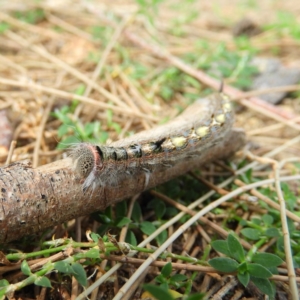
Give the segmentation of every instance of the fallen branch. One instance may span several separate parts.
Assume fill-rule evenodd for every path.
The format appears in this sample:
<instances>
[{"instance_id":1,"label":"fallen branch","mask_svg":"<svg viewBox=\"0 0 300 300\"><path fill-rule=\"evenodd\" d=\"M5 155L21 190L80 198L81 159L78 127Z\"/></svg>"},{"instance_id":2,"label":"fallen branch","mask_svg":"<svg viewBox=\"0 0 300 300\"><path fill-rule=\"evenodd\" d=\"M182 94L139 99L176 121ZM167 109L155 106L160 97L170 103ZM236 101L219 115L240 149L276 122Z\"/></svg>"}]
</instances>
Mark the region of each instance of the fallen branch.
<instances>
[{"instance_id":1,"label":"fallen branch","mask_svg":"<svg viewBox=\"0 0 300 300\"><path fill-rule=\"evenodd\" d=\"M230 130L221 140L217 134L211 147L198 149L197 154L188 159L184 159L167 168L154 168L149 181L148 176L126 176L117 185L93 188L83 192L83 178L74 172L73 163L70 158L54 162L34 169L27 163L17 162L0 169L0 189L2 204L0 212L0 242L8 242L29 234L38 232L50 227L80 216L86 215L99 210L103 210L108 206L169 180L210 161L226 157L232 154L243 146L245 142L245 133L240 130ZM181 115L170 123L136 135L111 144L114 147L127 147L144 139L156 141L160 133L165 132L183 116ZM204 121L210 113L209 109L206 114L197 114L199 122ZM189 112L197 112L197 106L189 107ZM203 111L203 107L198 107L201 111Z\"/></svg>"}]
</instances>

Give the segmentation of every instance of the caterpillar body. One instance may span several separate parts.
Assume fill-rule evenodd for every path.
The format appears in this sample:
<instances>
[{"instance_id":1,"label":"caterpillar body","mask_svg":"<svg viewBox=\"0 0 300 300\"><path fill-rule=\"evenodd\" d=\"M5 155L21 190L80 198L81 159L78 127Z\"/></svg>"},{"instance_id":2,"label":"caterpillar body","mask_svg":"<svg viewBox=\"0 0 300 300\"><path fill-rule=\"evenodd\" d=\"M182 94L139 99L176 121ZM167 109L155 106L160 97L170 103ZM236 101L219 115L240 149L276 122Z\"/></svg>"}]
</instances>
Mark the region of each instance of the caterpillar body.
<instances>
[{"instance_id":1,"label":"caterpillar body","mask_svg":"<svg viewBox=\"0 0 300 300\"><path fill-rule=\"evenodd\" d=\"M228 97L222 93L218 93L198 100L184 111L183 113L165 125L154 128L150 130L141 132L133 136L114 143L112 146L102 145L96 145L88 143L80 143L72 149L70 155L73 161L74 170L80 177L83 181L83 189L84 191L90 188L94 189L98 187L113 186L118 185L127 176L145 176L145 189L154 172L160 170L167 168L171 168L179 164L190 164L190 170L197 164L197 159L209 151L208 149L221 142L231 129L234 119L232 107Z\"/></svg>"}]
</instances>

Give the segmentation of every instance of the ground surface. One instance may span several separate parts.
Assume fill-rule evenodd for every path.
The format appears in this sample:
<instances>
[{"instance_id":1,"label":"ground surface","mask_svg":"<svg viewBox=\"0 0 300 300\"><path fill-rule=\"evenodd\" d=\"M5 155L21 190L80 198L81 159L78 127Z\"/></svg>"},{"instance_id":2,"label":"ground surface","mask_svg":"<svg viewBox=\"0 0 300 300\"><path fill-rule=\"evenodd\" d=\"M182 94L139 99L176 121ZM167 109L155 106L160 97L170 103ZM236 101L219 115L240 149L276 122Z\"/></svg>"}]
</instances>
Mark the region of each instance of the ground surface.
<instances>
[{"instance_id":1,"label":"ground surface","mask_svg":"<svg viewBox=\"0 0 300 300\"><path fill-rule=\"evenodd\" d=\"M222 78L226 87L235 86L237 90L225 90L235 102L236 125L247 132L247 149L228 162L220 162L203 168L106 210L62 225L2 247L1 285L5 286L0 292L16 299L83 299L87 294L90 299L153 299L143 284L150 284L157 299L187 298L192 299L261 299L267 297L279 299L298 299L300 278L299 233L299 133L300 127L299 84L300 3L296 1L135 1L6 1L0 1L0 52L1 162L5 165L11 141L15 139L16 145L10 161L30 159L35 167L63 158L62 148L81 140L102 143L108 143L165 122L178 114L196 99L218 89ZM262 105L255 93L241 95L237 91L250 91L260 72L265 74L266 70L260 65L253 66L253 58L263 58L263 65L273 59L285 73L261 88L283 86L280 92L288 92L278 104ZM176 230L203 207L211 208L205 215L210 224L202 220L188 228L174 240L170 239ZM150 236L154 236L147 244L140 247L135 258L128 258L116 248L116 243L126 241L134 248ZM166 253L149 267L142 262L168 239ZM238 192L230 198L230 191L255 182L262 182L257 188ZM281 176L293 176L288 183L276 184L272 183L264 184L263 180L275 178L278 183ZM230 200L216 207L208 206L223 195L229 195ZM215 187L241 168L237 176L219 188ZM92 235L94 243L85 236L88 229L100 236ZM192 211L186 208L200 198L204 197ZM90 99L97 101L97 107L87 103ZM257 255L257 252L275 254L270 256ZM224 257L215 264L210 259ZM118 260L124 261L117 271ZM137 279L133 276L138 269L140 273ZM105 251L109 259L102 259ZM79 99L71 95L84 96ZM86 295L81 293L88 287ZM168 290L173 296L165 295ZM278 71L271 71L272 76Z\"/></svg>"}]
</instances>

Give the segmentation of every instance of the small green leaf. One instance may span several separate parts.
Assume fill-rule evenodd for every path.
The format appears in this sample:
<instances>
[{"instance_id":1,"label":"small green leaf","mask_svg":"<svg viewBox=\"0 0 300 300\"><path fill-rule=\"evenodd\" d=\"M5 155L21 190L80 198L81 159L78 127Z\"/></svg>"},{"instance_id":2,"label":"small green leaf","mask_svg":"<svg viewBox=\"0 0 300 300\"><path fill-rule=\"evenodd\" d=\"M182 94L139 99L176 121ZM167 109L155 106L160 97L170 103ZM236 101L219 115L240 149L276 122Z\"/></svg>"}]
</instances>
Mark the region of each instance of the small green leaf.
<instances>
[{"instance_id":1,"label":"small green leaf","mask_svg":"<svg viewBox=\"0 0 300 300\"><path fill-rule=\"evenodd\" d=\"M154 199L148 203L147 208L152 209L155 211L155 214L158 219L161 219L164 215L166 211L166 206L164 202L160 200L156 199Z\"/></svg>"},{"instance_id":2,"label":"small green leaf","mask_svg":"<svg viewBox=\"0 0 300 300\"><path fill-rule=\"evenodd\" d=\"M215 240L217 241L213 241L211 244L214 250L219 252L228 256L230 256L230 250L229 252L227 241L221 240Z\"/></svg>"},{"instance_id":3,"label":"small green leaf","mask_svg":"<svg viewBox=\"0 0 300 300\"><path fill-rule=\"evenodd\" d=\"M273 266L275 267L267 267L268 270L274 275L278 275L279 273L277 267ZM295 266L297 269L298 267L297 265L297 267Z\"/></svg>"},{"instance_id":4,"label":"small green leaf","mask_svg":"<svg viewBox=\"0 0 300 300\"><path fill-rule=\"evenodd\" d=\"M237 274L238 280L244 285L242 286L247 287L250 280L250 276L248 272L244 272L246 273L241 274L243 273L239 273Z\"/></svg>"},{"instance_id":5,"label":"small green leaf","mask_svg":"<svg viewBox=\"0 0 300 300\"><path fill-rule=\"evenodd\" d=\"M264 278L266 279L272 276L272 274L268 269L263 266L259 264L253 263L249 264L248 265L248 270L250 275L259 278Z\"/></svg>"},{"instance_id":6,"label":"small green leaf","mask_svg":"<svg viewBox=\"0 0 300 300\"><path fill-rule=\"evenodd\" d=\"M54 269L58 270L59 272L69 274L73 274L73 270L70 264L63 261L59 261L59 262L54 263Z\"/></svg>"},{"instance_id":7,"label":"small green leaf","mask_svg":"<svg viewBox=\"0 0 300 300\"><path fill-rule=\"evenodd\" d=\"M227 238L227 242L228 248L230 252L230 256L235 259L239 262L243 262L245 259L244 250L238 239L232 234L229 234Z\"/></svg>"},{"instance_id":8,"label":"small green leaf","mask_svg":"<svg viewBox=\"0 0 300 300\"><path fill-rule=\"evenodd\" d=\"M107 224L108 224L112 223L112 219L108 216L104 214L99 214L99 217L102 222L102 223Z\"/></svg>"},{"instance_id":9,"label":"small green leaf","mask_svg":"<svg viewBox=\"0 0 300 300\"><path fill-rule=\"evenodd\" d=\"M120 218L126 216L128 208L127 207L127 203L126 201L122 201L118 203L115 206L115 212L116 218Z\"/></svg>"},{"instance_id":10,"label":"small green leaf","mask_svg":"<svg viewBox=\"0 0 300 300\"><path fill-rule=\"evenodd\" d=\"M176 274L172 276L171 279L173 281L174 281L178 282L187 280L187 276L182 274Z\"/></svg>"},{"instance_id":11,"label":"small green leaf","mask_svg":"<svg viewBox=\"0 0 300 300\"><path fill-rule=\"evenodd\" d=\"M31 271L28 264L26 260L24 260L21 265L21 269L22 273L28 276L31 275Z\"/></svg>"},{"instance_id":12,"label":"small green leaf","mask_svg":"<svg viewBox=\"0 0 300 300\"><path fill-rule=\"evenodd\" d=\"M51 288L52 287L51 284L50 280L45 276L41 276L43 277L38 277L34 282L34 284L39 286Z\"/></svg>"},{"instance_id":13,"label":"small green leaf","mask_svg":"<svg viewBox=\"0 0 300 300\"><path fill-rule=\"evenodd\" d=\"M58 129L58 130L57 134L59 138L60 138L69 132L72 127L70 124L62 124Z\"/></svg>"},{"instance_id":14,"label":"small green leaf","mask_svg":"<svg viewBox=\"0 0 300 300\"><path fill-rule=\"evenodd\" d=\"M112 121L113 117L113 113L111 109L107 109L106 111L107 121L108 126L111 126Z\"/></svg>"},{"instance_id":15,"label":"small green leaf","mask_svg":"<svg viewBox=\"0 0 300 300\"><path fill-rule=\"evenodd\" d=\"M138 204L140 203L135 202L133 207L132 216L132 220L136 221L134 222L139 222L141 218L142 214L140 205Z\"/></svg>"},{"instance_id":16,"label":"small green leaf","mask_svg":"<svg viewBox=\"0 0 300 300\"><path fill-rule=\"evenodd\" d=\"M252 277L251 275L251 280L258 289L262 292L270 297L274 297L275 295L275 291L274 286L270 283L271 282L267 279Z\"/></svg>"},{"instance_id":17,"label":"small green leaf","mask_svg":"<svg viewBox=\"0 0 300 300\"><path fill-rule=\"evenodd\" d=\"M170 100L171 98L174 94L174 90L171 88L167 86L162 86L160 90L160 96L165 100Z\"/></svg>"},{"instance_id":18,"label":"small green leaf","mask_svg":"<svg viewBox=\"0 0 300 300\"><path fill-rule=\"evenodd\" d=\"M204 299L205 294L200 293L196 293L196 294L191 295L184 299L187 300L200 300Z\"/></svg>"},{"instance_id":19,"label":"small green leaf","mask_svg":"<svg viewBox=\"0 0 300 300\"><path fill-rule=\"evenodd\" d=\"M97 124L95 123L86 123L84 127L84 132L87 137L92 136L95 131L95 129L97 126Z\"/></svg>"},{"instance_id":20,"label":"small green leaf","mask_svg":"<svg viewBox=\"0 0 300 300\"><path fill-rule=\"evenodd\" d=\"M119 228L121 228L130 223L131 223L131 219L127 217L120 217L122 218L118 218L116 221L115 225Z\"/></svg>"},{"instance_id":21,"label":"small green leaf","mask_svg":"<svg viewBox=\"0 0 300 300\"><path fill-rule=\"evenodd\" d=\"M252 217L251 222L256 225L261 225L262 222L261 219L257 218L253 218Z\"/></svg>"},{"instance_id":22,"label":"small green leaf","mask_svg":"<svg viewBox=\"0 0 300 300\"><path fill-rule=\"evenodd\" d=\"M85 257L89 258L93 258L95 259L99 258L100 254L99 249L97 249L93 248L89 250L85 253Z\"/></svg>"},{"instance_id":23,"label":"small green leaf","mask_svg":"<svg viewBox=\"0 0 300 300\"><path fill-rule=\"evenodd\" d=\"M259 230L251 228L245 228L241 230L241 233L246 237L249 239L253 240L257 240L260 239L261 234Z\"/></svg>"},{"instance_id":24,"label":"small green leaf","mask_svg":"<svg viewBox=\"0 0 300 300\"><path fill-rule=\"evenodd\" d=\"M288 218L287 221L288 225L288 229L291 235L296 231L296 230L295 226L294 221Z\"/></svg>"},{"instance_id":25,"label":"small green leaf","mask_svg":"<svg viewBox=\"0 0 300 300\"><path fill-rule=\"evenodd\" d=\"M161 285L162 284L164 283L169 280L166 278L161 274L157 276L156 275L155 280L156 282L160 283L160 287Z\"/></svg>"},{"instance_id":26,"label":"small green leaf","mask_svg":"<svg viewBox=\"0 0 300 300\"><path fill-rule=\"evenodd\" d=\"M166 211L165 215L167 218L171 218L175 216L178 212L178 210L176 208L172 207L166 207Z\"/></svg>"},{"instance_id":27,"label":"small green leaf","mask_svg":"<svg viewBox=\"0 0 300 300\"><path fill-rule=\"evenodd\" d=\"M9 285L9 282L6 280L5 279L1 279L0 282L0 287L4 287Z\"/></svg>"},{"instance_id":28,"label":"small green leaf","mask_svg":"<svg viewBox=\"0 0 300 300\"><path fill-rule=\"evenodd\" d=\"M268 237L279 237L281 236L280 231L276 228L269 228L263 233Z\"/></svg>"},{"instance_id":29,"label":"small green leaf","mask_svg":"<svg viewBox=\"0 0 300 300\"><path fill-rule=\"evenodd\" d=\"M151 235L152 233L156 231L156 228L151 222L145 221L141 223L140 227L141 231L147 235Z\"/></svg>"},{"instance_id":30,"label":"small green leaf","mask_svg":"<svg viewBox=\"0 0 300 300\"><path fill-rule=\"evenodd\" d=\"M4 33L4 32L10 28L10 25L4 22L0 22L0 34Z\"/></svg>"},{"instance_id":31,"label":"small green leaf","mask_svg":"<svg viewBox=\"0 0 300 300\"><path fill-rule=\"evenodd\" d=\"M278 238L276 244L277 250L281 252L285 252L284 247L284 241L283 236L282 236Z\"/></svg>"},{"instance_id":32,"label":"small green leaf","mask_svg":"<svg viewBox=\"0 0 300 300\"><path fill-rule=\"evenodd\" d=\"M59 119L62 123L67 124L72 124L72 120L66 115L69 113L69 107L67 106L65 106L60 109L59 111L57 108L53 114L55 117Z\"/></svg>"},{"instance_id":33,"label":"small green leaf","mask_svg":"<svg viewBox=\"0 0 300 300\"><path fill-rule=\"evenodd\" d=\"M79 283L83 286L87 286L87 278L86 273L82 265L78 263L74 263L72 264L73 274L74 276Z\"/></svg>"},{"instance_id":34,"label":"small green leaf","mask_svg":"<svg viewBox=\"0 0 300 300\"><path fill-rule=\"evenodd\" d=\"M239 265L236 261L230 258L222 257L217 257L219 258L214 258L208 261L209 264L217 270L223 272L236 272Z\"/></svg>"},{"instance_id":35,"label":"small green leaf","mask_svg":"<svg viewBox=\"0 0 300 300\"><path fill-rule=\"evenodd\" d=\"M128 230L127 233L126 237L125 242L130 244L134 246L137 246L137 240L134 233L130 230Z\"/></svg>"},{"instance_id":36,"label":"small green leaf","mask_svg":"<svg viewBox=\"0 0 300 300\"><path fill-rule=\"evenodd\" d=\"M45 17L45 12L41 9L31 9L31 10L20 12L22 11L16 11L14 14L14 16L24 22L32 24L36 24L37 22L42 21Z\"/></svg>"},{"instance_id":37,"label":"small green leaf","mask_svg":"<svg viewBox=\"0 0 300 300\"><path fill-rule=\"evenodd\" d=\"M69 110L72 114L73 112L74 114L75 110L79 104L80 101L78 100L73 100L71 103L70 108L69 106Z\"/></svg>"},{"instance_id":38,"label":"small green leaf","mask_svg":"<svg viewBox=\"0 0 300 300\"><path fill-rule=\"evenodd\" d=\"M238 272L242 274L248 271L248 263L246 262L244 262L240 264L238 268Z\"/></svg>"},{"instance_id":39,"label":"small green leaf","mask_svg":"<svg viewBox=\"0 0 300 300\"><path fill-rule=\"evenodd\" d=\"M84 94L86 87L84 84L79 84L79 85L74 92L74 94L82 96Z\"/></svg>"},{"instance_id":40,"label":"small green leaf","mask_svg":"<svg viewBox=\"0 0 300 300\"><path fill-rule=\"evenodd\" d=\"M283 260L279 257L276 255L269 253L256 253L253 255L252 262L253 262L261 265L267 268L270 267L276 267L282 264L283 262Z\"/></svg>"},{"instance_id":41,"label":"small green leaf","mask_svg":"<svg viewBox=\"0 0 300 300\"><path fill-rule=\"evenodd\" d=\"M92 232L90 235L90 236L95 243L97 243L100 238L101 238L99 234Z\"/></svg>"},{"instance_id":42,"label":"small green leaf","mask_svg":"<svg viewBox=\"0 0 300 300\"><path fill-rule=\"evenodd\" d=\"M172 271L172 264L169 262L162 268L161 273L164 277L169 277Z\"/></svg>"},{"instance_id":43,"label":"small green leaf","mask_svg":"<svg viewBox=\"0 0 300 300\"><path fill-rule=\"evenodd\" d=\"M156 238L157 243L160 245L162 245L167 239L168 235L167 230L163 230Z\"/></svg>"},{"instance_id":44,"label":"small green leaf","mask_svg":"<svg viewBox=\"0 0 300 300\"><path fill-rule=\"evenodd\" d=\"M165 281L160 285L160 289L161 288L166 291L170 290L169 289L169 285L167 281L168 281L166 278Z\"/></svg>"},{"instance_id":45,"label":"small green leaf","mask_svg":"<svg viewBox=\"0 0 300 300\"><path fill-rule=\"evenodd\" d=\"M271 215L267 214L266 214L262 216L262 219L265 225L268 226L272 225L274 221L274 219Z\"/></svg>"},{"instance_id":46,"label":"small green leaf","mask_svg":"<svg viewBox=\"0 0 300 300\"><path fill-rule=\"evenodd\" d=\"M101 144L105 144L108 138L109 137L108 132L104 132L102 131L99 135L98 133L97 139L98 137L98 142Z\"/></svg>"},{"instance_id":47,"label":"small green leaf","mask_svg":"<svg viewBox=\"0 0 300 300\"><path fill-rule=\"evenodd\" d=\"M239 222L239 224L243 227L245 227L247 225L247 221L243 219L242 218Z\"/></svg>"},{"instance_id":48,"label":"small green leaf","mask_svg":"<svg viewBox=\"0 0 300 300\"><path fill-rule=\"evenodd\" d=\"M160 287L154 285L148 284L144 285L143 286L144 290L145 290L155 297L157 299L170 300L174 300L172 296L171 296L169 292L168 292L164 289Z\"/></svg>"},{"instance_id":49,"label":"small green leaf","mask_svg":"<svg viewBox=\"0 0 300 300\"><path fill-rule=\"evenodd\" d=\"M117 123L113 122L111 125L111 126L115 131L116 133L120 134L122 130L122 127Z\"/></svg>"}]
</instances>

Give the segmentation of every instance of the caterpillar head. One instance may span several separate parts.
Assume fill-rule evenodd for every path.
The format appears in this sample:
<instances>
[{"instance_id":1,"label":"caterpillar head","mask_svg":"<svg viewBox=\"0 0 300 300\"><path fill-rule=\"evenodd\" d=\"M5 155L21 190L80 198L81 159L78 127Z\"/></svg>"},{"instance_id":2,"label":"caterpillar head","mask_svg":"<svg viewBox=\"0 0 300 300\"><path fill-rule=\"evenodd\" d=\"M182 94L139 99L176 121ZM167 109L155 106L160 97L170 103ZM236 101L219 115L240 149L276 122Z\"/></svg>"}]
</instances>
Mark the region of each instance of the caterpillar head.
<instances>
[{"instance_id":1,"label":"caterpillar head","mask_svg":"<svg viewBox=\"0 0 300 300\"><path fill-rule=\"evenodd\" d=\"M73 167L76 173L80 175L81 177L86 178L87 178L92 171L101 168L102 163L99 155L96 149L92 144L86 143L80 143L71 151L71 155L70 155L73 161Z\"/></svg>"}]
</instances>

